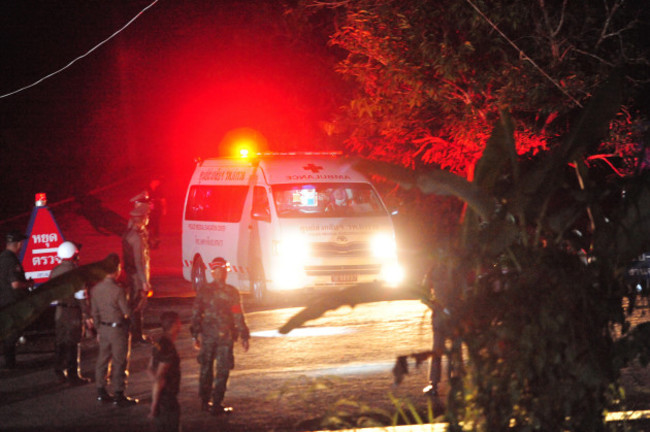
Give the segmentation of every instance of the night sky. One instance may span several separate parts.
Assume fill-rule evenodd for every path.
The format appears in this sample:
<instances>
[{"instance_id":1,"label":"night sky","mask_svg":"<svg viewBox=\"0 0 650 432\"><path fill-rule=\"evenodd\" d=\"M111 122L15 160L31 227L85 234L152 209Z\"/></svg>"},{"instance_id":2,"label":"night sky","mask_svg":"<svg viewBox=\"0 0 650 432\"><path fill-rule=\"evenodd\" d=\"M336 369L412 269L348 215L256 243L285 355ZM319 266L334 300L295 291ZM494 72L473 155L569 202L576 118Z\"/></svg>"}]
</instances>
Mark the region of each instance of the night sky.
<instances>
[{"instance_id":1,"label":"night sky","mask_svg":"<svg viewBox=\"0 0 650 432\"><path fill-rule=\"evenodd\" d=\"M248 126L261 132L275 150L315 149L336 144L328 143L319 124L329 118L338 105L342 86L324 58L329 55L325 37L311 39L297 36L294 30L287 30L280 18L282 11L274 1L210 1L160 0L119 35L59 74L28 90L0 99L0 218L32 210L34 193L47 192L50 202L88 191L143 167L164 173L173 181L176 173L185 173L197 156L215 156L219 151L219 143L228 130ZM8 94L61 68L114 33L154 0L66 1L3 0L0 4L0 95Z\"/></svg>"}]
</instances>

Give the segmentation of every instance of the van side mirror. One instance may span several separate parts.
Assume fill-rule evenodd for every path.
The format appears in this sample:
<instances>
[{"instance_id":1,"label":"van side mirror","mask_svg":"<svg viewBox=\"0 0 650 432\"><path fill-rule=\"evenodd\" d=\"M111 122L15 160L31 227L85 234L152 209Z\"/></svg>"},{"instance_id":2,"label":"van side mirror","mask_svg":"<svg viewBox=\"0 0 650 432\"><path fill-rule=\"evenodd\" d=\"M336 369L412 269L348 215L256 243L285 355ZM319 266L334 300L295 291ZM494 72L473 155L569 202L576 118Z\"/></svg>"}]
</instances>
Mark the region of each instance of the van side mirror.
<instances>
[{"instance_id":1,"label":"van side mirror","mask_svg":"<svg viewBox=\"0 0 650 432\"><path fill-rule=\"evenodd\" d=\"M253 193L253 201L252 205L251 214L252 219L267 222L271 222L271 215L268 197L267 198L267 193L265 188L261 186L255 186Z\"/></svg>"},{"instance_id":2,"label":"van side mirror","mask_svg":"<svg viewBox=\"0 0 650 432\"><path fill-rule=\"evenodd\" d=\"M251 215L252 218L256 220L267 222L271 222L271 218L267 208L267 211L253 211Z\"/></svg>"}]
</instances>

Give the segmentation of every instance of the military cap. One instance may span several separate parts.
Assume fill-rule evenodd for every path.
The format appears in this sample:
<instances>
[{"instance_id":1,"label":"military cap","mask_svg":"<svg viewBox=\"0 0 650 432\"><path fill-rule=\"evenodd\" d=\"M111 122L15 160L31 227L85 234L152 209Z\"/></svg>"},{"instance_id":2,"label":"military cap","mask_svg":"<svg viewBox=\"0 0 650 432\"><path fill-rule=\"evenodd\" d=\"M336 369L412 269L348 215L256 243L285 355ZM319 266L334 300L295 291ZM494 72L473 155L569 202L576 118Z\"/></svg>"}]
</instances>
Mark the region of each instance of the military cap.
<instances>
[{"instance_id":1,"label":"military cap","mask_svg":"<svg viewBox=\"0 0 650 432\"><path fill-rule=\"evenodd\" d=\"M27 239L27 238L24 233L23 233L19 231L15 230L7 233L6 232L5 239L6 243L10 243L22 241Z\"/></svg>"}]
</instances>

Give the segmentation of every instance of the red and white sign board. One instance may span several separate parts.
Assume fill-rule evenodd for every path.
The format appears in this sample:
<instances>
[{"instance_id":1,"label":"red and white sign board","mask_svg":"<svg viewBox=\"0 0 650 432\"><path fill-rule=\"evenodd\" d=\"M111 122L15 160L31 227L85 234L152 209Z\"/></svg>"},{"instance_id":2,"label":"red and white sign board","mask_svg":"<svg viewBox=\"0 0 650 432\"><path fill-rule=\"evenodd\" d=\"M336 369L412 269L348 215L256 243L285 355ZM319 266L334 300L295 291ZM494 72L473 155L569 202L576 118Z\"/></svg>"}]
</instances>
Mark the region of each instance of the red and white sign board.
<instances>
[{"instance_id":1,"label":"red and white sign board","mask_svg":"<svg viewBox=\"0 0 650 432\"><path fill-rule=\"evenodd\" d=\"M27 279L32 278L37 285L46 282L49 278L50 273L53 268L61 262L57 255L57 248L64 240L61 232L52 214L47 206L36 206L32 212L26 233L27 239L24 243L19 255L19 258L25 271L25 275Z\"/></svg>"}]
</instances>

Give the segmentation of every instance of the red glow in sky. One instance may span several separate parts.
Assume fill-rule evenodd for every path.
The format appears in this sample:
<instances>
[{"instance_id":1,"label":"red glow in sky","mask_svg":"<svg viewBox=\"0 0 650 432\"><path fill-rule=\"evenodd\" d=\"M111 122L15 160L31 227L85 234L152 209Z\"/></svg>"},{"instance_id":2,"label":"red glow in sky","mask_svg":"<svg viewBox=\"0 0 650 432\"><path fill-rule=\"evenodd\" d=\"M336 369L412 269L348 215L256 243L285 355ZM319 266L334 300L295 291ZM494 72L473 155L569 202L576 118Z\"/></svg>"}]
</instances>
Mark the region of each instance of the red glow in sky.
<instances>
[{"instance_id":1,"label":"red glow in sky","mask_svg":"<svg viewBox=\"0 0 650 432\"><path fill-rule=\"evenodd\" d=\"M173 120L170 125L169 146L173 154L180 157L189 147L206 156L214 156L218 154L218 145L228 131L243 127L250 127L258 131L268 139L276 151L285 150L278 147L308 140L310 132L309 119L300 111L305 109L291 102L294 97L286 90L277 88L274 83L251 77L245 77L234 80L212 83L204 88L191 89L172 114ZM287 138L294 142L287 143Z\"/></svg>"}]
</instances>

